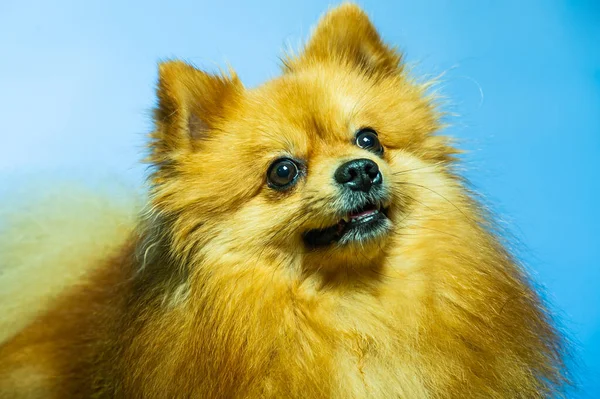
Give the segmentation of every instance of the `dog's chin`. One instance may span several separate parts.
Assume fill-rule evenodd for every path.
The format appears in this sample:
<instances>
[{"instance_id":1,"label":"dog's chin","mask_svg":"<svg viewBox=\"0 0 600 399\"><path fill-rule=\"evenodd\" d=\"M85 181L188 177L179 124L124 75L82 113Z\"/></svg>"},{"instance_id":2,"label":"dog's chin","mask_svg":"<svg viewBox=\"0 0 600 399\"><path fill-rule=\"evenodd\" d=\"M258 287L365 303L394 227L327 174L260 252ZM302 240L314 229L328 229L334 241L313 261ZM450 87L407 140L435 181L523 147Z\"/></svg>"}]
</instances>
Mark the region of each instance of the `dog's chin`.
<instances>
[{"instance_id":1,"label":"dog's chin","mask_svg":"<svg viewBox=\"0 0 600 399\"><path fill-rule=\"evenodd\" d=\"M365 246L371 243L376 243L385 238L392 231L392 223L388 216L388 208L373 203L369 203L362 207L345 213L336 224L320 229L316 229L310 230L304 233L303 237L305 245L311 249L323 249L335 246L340 247L347 247L356 245Z\"/></svg>"}]
</instances>

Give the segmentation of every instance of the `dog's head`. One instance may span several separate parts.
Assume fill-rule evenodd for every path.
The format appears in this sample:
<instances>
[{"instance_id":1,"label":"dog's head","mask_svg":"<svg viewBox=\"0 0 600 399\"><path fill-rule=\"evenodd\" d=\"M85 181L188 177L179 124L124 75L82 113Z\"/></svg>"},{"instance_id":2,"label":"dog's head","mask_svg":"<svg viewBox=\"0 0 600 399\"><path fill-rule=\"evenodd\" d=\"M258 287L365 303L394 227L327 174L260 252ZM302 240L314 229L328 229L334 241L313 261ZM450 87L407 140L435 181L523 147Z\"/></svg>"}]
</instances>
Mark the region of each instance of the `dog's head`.
<instances>
[{"instance_id":1,"label":"dog's head","mask_svg":"<svg viewBox=\"0 0 600 399\"><path fill-rule=\"evenodd\" d=\"M357 6L345 5L331 11L322 19L302 53L285 59L283 75L255 89L246 89L233 74L214 76L179 61L161 63L158 90L159 100L151 159L157 169L152 178L154 207L173 220L173 240L182 252L193 251L200 247L216 256L244 253L248 260L265 256L298 256L312 259L321 267L332 265L360 265L384 254L390 239L401 233L407 215L425 215L439 203L440 196L428 196L423 188L438 178L452 161L455 151L445 138L435 134L439 129L439 115L426 92L427 86L410 80L398 52L384 44L366 15Z\"/></svg>"}]
</instances>

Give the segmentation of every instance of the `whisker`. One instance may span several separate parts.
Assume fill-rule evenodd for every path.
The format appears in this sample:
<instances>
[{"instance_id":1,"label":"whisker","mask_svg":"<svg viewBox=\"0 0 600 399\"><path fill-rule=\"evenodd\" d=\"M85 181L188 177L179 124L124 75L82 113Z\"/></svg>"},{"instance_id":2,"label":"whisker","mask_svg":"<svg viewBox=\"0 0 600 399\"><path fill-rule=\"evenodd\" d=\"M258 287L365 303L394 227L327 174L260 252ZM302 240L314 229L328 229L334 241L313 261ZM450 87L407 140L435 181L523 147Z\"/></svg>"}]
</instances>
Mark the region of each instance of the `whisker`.
<instances>
[{"instance_id":1,"label":"whisker","mask_svg":"<svg viewBox=\"0 0 600 399\"><path fill-rule=\"evenodd\" d=\"M434 190L426 186L410 182L399 182L399 184L411 185L414 186L422 188L428 191L437 195L451 205L458 211L468 220L472 222L473 220L455 204L447 198L441 194Z\"/></svg>"},{"instance_id":2,"label":"whisker","mask_svg":"<svg viewBox=\"0 0 600 399\"><path fill-rule=\"evenodd\" d=\"M442 162L437 162L437 163L419 167L411 169L404 170L392 173L392 175L396 176L411 172L432 168L434 168L440 165L441 163Z\"/></svg>"}]
</instances>

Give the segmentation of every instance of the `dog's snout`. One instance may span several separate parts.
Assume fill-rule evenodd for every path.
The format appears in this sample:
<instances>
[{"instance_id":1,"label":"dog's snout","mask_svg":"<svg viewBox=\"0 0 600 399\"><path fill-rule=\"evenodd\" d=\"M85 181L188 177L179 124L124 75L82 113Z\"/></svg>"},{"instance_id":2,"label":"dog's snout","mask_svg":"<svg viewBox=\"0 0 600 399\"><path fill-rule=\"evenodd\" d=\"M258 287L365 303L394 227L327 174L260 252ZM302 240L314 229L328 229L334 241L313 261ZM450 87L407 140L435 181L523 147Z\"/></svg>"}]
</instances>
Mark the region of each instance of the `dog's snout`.
<instances>
[{"instance_id":1,"label":"dog's snout","mask_svg":"<svg viewBox=\"0 0 600 399\"><path fill-rule=\"evenodd\" d=\"M373 185L377 185L382 183L382 177L377 164L373 160L362 158L364 159L355 159L342 164L336 171L334 175L336 182L354 191L359 191L368 192Z\"/></svg>"}]
</instances>

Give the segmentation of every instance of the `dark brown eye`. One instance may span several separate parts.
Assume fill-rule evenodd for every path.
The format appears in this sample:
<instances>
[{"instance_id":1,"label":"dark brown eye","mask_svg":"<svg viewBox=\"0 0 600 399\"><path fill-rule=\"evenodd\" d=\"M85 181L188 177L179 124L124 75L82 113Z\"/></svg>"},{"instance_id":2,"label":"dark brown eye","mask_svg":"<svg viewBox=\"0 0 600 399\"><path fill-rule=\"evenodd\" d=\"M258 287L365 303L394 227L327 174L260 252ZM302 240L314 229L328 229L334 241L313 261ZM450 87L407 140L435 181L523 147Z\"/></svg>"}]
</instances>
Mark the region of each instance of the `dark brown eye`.
<instances>
[{"instance_id":1,"label":"dark brown eye","mask_svg":"<svg viewBox=\"0 0 600 399\"><path fill-rule=\"evenodd\" d=\"M377 134L374 130L367 128L359 130L356 136L356 145L361 148L379 154L383 154L383 148L378 138Z\"/></svg>"},{"instance_id":2,"label":"dark brown eye","mask_svg":"<svg viewBox=\"0 0 600 399\"><path fill-rule=\"evenodd\" d=\"M293 185L297 178L299 173L297 164L293 160L286 158L282 158L272 163L267 172L267 177L269 186L278 190L283 190L288 188Z\"/></svg>"}]
</instances>

